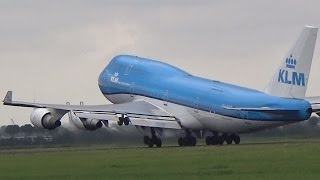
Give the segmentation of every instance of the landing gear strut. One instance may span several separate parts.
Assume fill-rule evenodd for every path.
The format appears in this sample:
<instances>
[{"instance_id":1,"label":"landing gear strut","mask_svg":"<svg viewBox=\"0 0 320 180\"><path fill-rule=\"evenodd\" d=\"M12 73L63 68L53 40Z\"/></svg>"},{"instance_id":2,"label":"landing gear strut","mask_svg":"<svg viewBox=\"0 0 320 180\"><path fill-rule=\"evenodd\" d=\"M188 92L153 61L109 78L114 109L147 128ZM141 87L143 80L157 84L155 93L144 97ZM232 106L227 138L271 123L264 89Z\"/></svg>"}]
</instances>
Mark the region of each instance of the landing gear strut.
<instances>
[{"instance_id":1,"label":"landing gear strut","mask_svg":"<svg viewBox=\"0 0 320 180\"><path fill-rule=\"evenodd\" d=\"M206 144L209 145L223 145L225 141L228 144L233 144L231 143L238 144L240 143L240 136L235 134L230 134L232 135L225 134L219 135L218 133L214 133L214 135L212 136L207 136L206 139Z\"/></svg>"},{"instance_id":2,"label":"landing gear strut","mask_svg":"<svg viewBox=\"0 0 320 180\"><path fill-rule=\"evenodd\" d=\"M196 146L197 141L195 137L191 135L191 134L190 130L186 130L186 136L184 137L180 137L178 140L178 145L181 146Z\"/></svg>"},{"instance_id":3,"label":"landing gear strut","mask_svg":"<svg viewBox=\"0 0 320 180\"><path fill-rule=\"evenodd\" d=\"M151 134L152 134L151 138L148 136L144 136L144 144L148 145L148 147L152 148L154 145L159 148L162 146L162 142L161 139L156 136L156 132L155 132L154 128L151 128Z\"/></svg>"}]
</instances>

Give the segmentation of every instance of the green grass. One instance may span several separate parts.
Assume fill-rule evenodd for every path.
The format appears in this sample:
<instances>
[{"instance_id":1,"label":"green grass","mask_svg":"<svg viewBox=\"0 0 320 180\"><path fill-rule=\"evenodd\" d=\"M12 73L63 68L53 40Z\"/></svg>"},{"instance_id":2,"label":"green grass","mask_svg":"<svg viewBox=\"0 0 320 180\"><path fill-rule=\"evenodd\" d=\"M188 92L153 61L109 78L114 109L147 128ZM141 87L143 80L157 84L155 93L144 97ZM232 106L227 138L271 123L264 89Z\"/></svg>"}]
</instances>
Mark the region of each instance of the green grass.
<instances>
[{"instance_id":1,"label":"green grass","mask_svg":"<svg viewBox=\"0 0 320 180\"><path fill-rule=\"evenodd\" d=\"M230 146L210 147L204 146L188 148L175 148L175 147L156 149L141 148L119 149L110 149L100 146L96 148L92 147L88 148L54 148L7 150L0 150L0 179L91 179L242 179L246 180L251 179L305 179L320 179L320 141L305 141L274 143L260 143L248 144L237 146Z\"/></svg>"}]
</instances>

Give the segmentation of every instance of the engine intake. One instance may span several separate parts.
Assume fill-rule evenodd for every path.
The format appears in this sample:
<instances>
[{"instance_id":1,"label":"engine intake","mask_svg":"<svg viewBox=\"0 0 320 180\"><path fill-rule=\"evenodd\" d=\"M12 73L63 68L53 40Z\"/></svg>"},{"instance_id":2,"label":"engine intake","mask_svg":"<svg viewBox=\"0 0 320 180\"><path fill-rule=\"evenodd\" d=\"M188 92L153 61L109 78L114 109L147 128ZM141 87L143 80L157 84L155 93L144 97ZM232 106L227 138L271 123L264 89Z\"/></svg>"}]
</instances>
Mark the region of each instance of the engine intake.
<instances>
[{"instance_id":1,"label":"engine intake","mask_svg":"<svg viewBox=\"0 0 320 180\"><path fill-rule=\"evenodd\" d=\"M35 109L31 114L30 118L31 122L34 126L44 128L50 130L52 130L60 126L61 126L61 121L60 121L64 114L63 113L59 113L55 111L50 111L49 109L43 108L37 108L39 109Z\"/></svg>"}]
</instances>

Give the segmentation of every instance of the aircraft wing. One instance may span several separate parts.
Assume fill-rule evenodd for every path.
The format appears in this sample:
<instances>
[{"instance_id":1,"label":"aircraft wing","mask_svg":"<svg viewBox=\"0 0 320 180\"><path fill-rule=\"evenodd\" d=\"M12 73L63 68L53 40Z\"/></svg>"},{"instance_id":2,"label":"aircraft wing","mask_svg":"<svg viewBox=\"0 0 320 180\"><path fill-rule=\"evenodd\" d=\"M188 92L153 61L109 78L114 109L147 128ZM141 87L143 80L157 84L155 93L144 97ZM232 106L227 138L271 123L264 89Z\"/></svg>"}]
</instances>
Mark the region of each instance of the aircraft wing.
<instances>
[{"instance_id":1,"label":"aircraft wing","mask_svg":"<svg viewBox=\"0 0 320 180\"><path fill-rule=\"evenodd\" d=\"M24 107L39 108L45 108L68 112L71 111L75 113L75 115L81 118L89 118L103 120L111 120L110 115L114 117L124 115L128 117L133 125L151 127L156 127L176 129L181 129L181 126L178 121L176 117L163 110L156 106L146 101L142 100L135 101L128 103L119 104L97 105L70 105L50 104L34 103L15 101L12 100L12 91L8 91L6 96L3 101L4 105Z\"/></svg>"}]
</instances>

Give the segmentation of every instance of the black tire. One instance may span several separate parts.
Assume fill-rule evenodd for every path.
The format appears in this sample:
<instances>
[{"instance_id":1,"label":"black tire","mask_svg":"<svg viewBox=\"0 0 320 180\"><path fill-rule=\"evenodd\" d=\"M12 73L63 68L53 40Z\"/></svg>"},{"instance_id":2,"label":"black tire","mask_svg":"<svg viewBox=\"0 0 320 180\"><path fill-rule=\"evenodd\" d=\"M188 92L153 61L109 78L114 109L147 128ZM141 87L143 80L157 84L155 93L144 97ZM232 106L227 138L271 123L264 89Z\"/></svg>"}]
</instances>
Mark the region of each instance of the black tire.
<instances>
[{"instance_id":1,"label":"black tire","mask_svg":"<svg viewBox=\"0 0 320 180\"><path fill-rule=\"evenodd\" d=\"M212 145L218 145L219 143L219 136L214 136L210 137L212 138Z\"/></svg>"},{"instance_id":2,"label":"black tire","mask_svg":"<svg viewBox=\"0 0 320 180\"><path fill-rule=\"evenodd\" d=\"M157 138L155 143L158 148L160 148L162 146L162 142L160 138Z\"/></svg>"},{"instance_id":3,"label":"black tire","mask_svg":"<svg viewBox=\"0 0 320 180\"><path fill-rule=\"evenodd\" d=\"M227 136L226 139L226 141L228 145L232 144L233 139L232 136Z\"/></svg>"},{"instance_id":4,"label":"black tire","mask_svg":"<svg viewBox=\"0 0 320 180\"><path fill-rule=\"evenodd\" d=\"M123 125L123 121L120 120L117 122L119 126L122 126Z\"/></svg>"},{"instance_id":5,"label":"black tire","mask_svg":"<svg viewBox=\"0 0 320 180\"><path fill-rule=\"evenodd\" d=\"M148 143L148 147L151 148L153 148L154 144L154 143L153 139L150 139Z\"/></svg>"},{"instance_id":6,"label":"black tire","mask_svg":"<svg viewBox=\"0 0 320 180\"><path fill-rule=\"evenodd\" d=\"M219 139L218 144L223 145L224 144L224 140L223 136L219 136Z\"/></svg>"},{"instance_id":7,"label":"black tire","mask_svg":"<svg viewBox=\"0 0 320 180\"><path fill-rule=\"evenodd\" d=\"M127 116L126 118L123 118L124 123L127 127L130 123L130 120Z\"/></svg>"},{"instance_id":8,"label":"black tire","mask_svg":"<svg viewBox=\"0 0 320 180\"><path fill-rule=\"evenodd\" d=\"M208 136L206 138L206 145L213 145L212 137Z\"/></svg>"},{"instance_id":9,"label":"black tire","mask_svg":"<svg viewBox=\"0 0 320 180\"><path fill-rule=\"evenodd\" d=\"M192 144L191 145L192 141L191 143L191 137L185 137L183 138L184 140L184 146L191 146Z\"/></svg>"},{"instance_id":10,"label":"black tire","mask_svg":"<svg viewBox=\"0 0 320 180\"><path fill-rule=\"evenodd\" d=\"M180 137L178 140L178 145L181 147L185 145L184 140L184 138Z\"/></svg>"},{"instance_id":11,"label":"black tire","mask_svg":"<svg viewBox=\"0 0 320 180\"><path fill-rule=\"evenodd\" d=\"M235 135L233 139L233 140L235 143L236 144L240 144L240 136L236 135Z\"/></svg>"},{"instance_id":12,"label":"black tire","mask_svg":"<svg viewBox=\"0 0 320 180\"><path fill-rule=\"evenodd\" d=\"M196 146L197 141L196 137L190 137L189 141L190 139L190 146Z\"/></svg>"},{"instance_id":13,"label":"black tire","mask_svg":"<svg viewBox=\"0 0 320 180\"><path fill-rule=\"evenodd\" d=\"M130 122L127 120L125 120L124 123L127 127L128 126Z\"/></svg>"},{"instance_id":14,"label":"black tire","mask_svg":"<svg viewBox=\"0 0 320 180\"><path fill-rule=\"evenodd\" d=\"M144 144L147 145L148 145L148 144L150 140L151 139L147 136L144 136Z\"/></svg>"}]
</instances>

